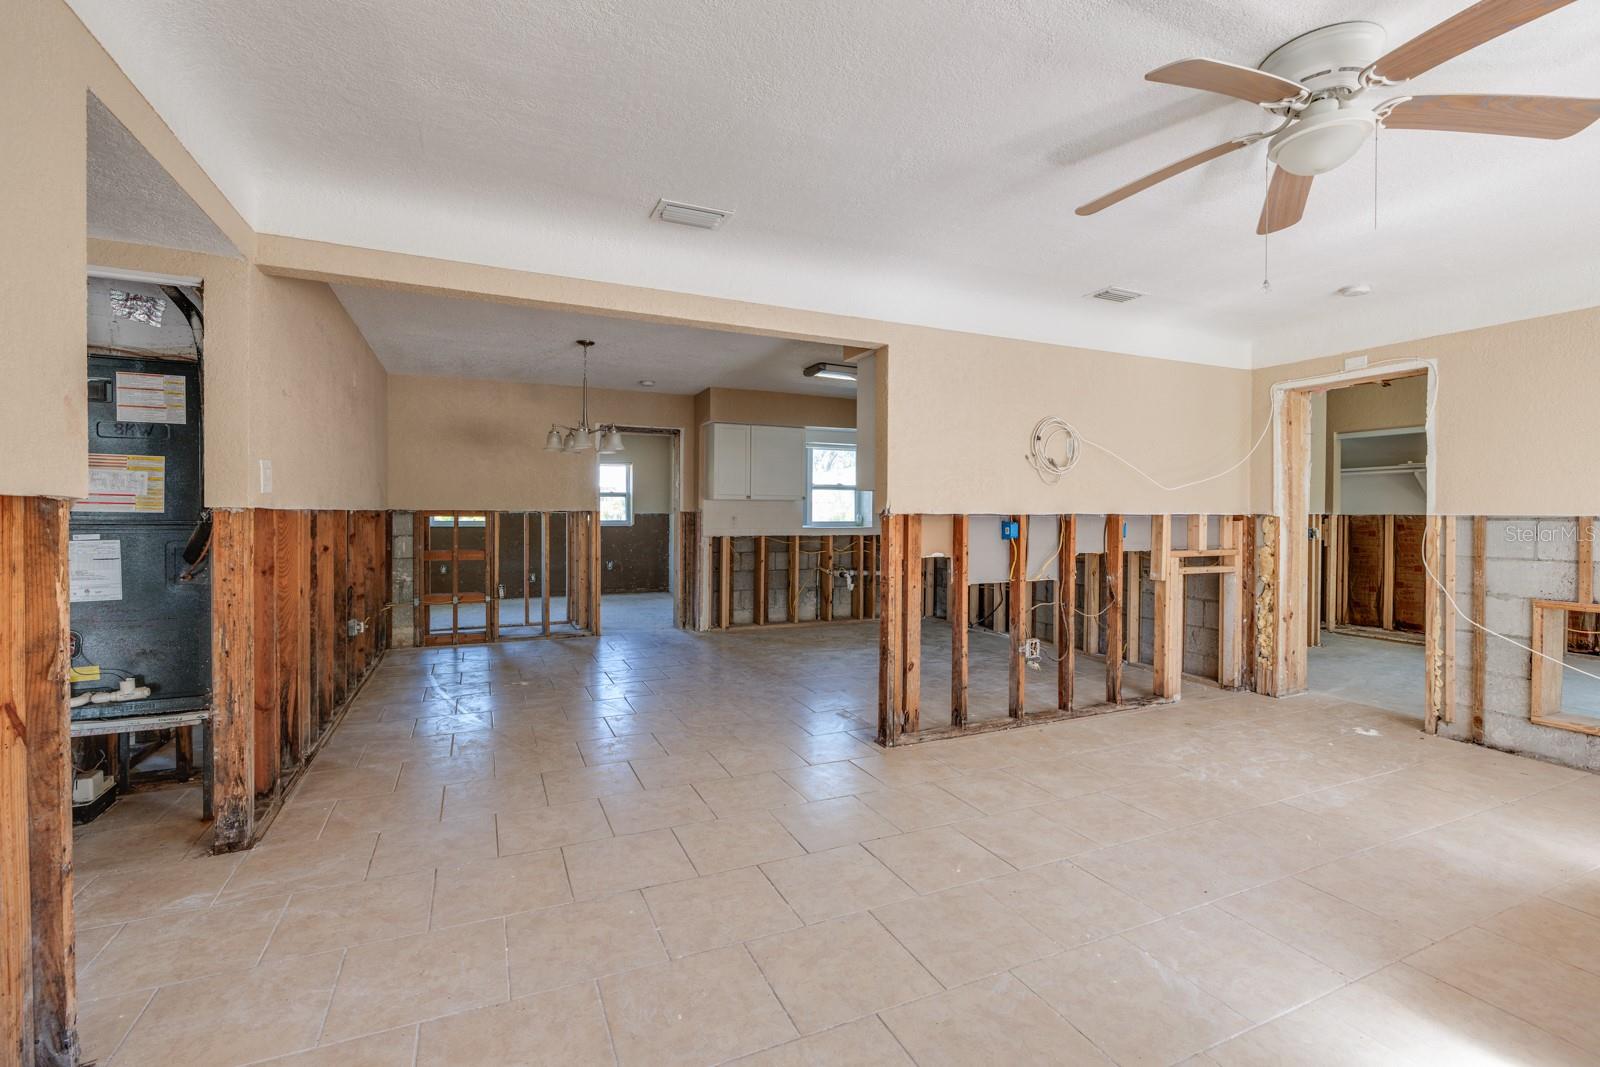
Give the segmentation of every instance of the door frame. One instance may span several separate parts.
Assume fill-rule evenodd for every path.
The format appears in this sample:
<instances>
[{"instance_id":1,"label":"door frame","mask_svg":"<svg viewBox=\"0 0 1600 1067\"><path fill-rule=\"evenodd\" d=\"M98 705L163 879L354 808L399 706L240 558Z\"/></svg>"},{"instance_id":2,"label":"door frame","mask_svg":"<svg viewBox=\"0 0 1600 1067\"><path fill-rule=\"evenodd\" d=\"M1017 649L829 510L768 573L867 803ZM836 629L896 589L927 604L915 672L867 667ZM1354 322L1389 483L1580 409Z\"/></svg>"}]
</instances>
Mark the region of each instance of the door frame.
<instances>
[{"instance_id":1,"label":"door frame","mask_svg":"<svg viewBox=\"0 0 1600 1067\"><path fill-rule=\"evenodd\" d=\"M1436 425L1437 365L1434 359L1412 358L1393 360L1330 374L1283 381L1271 385L1269 417L1276 420L1272 469L1272 511L1268 516L1265 550L1270 553L1270 571L1262 576L1271 585L1271 650L1258 649L1258 691L1269 696L1288 696L1307 691L1308 635L1303 621L1308 609L1309 544L1305 532L1309 525L1311 477L1309 446L1311 435L1310 396L1361 383L1426 375L1427 383L1425 416L1427 517L1436 524ZM1439 631L1449 620L1438 611L1428 612L1429 646L1440 639ZM1433 699L1430 694L1429 723L1434 719ZM1438 539L1430 533L1437 559Z\"/></svg>"},{"instance_id":2,"label":"door frame","mask_svg":"<svg viewBox=\"0 0 1600 1067\"><path fill-rule=\"evenodd\" d=\"M420 618L417 630L417 645L434 646L489 643L497 639L498 629L493 592L497 584L497 554L488 548L497 541L497 514L491 511L430 509L416 512L414 516L414 556L416 597ZM463 634L460 625L460 564L463 560L485 562L485 588L482 595L485 613L485 625L482 631ZM460 548L460 520L463 515L481 515L485 521L485 547L481 550ZM452 590L451 594L431 594L427 592L428 564L446 559L451 562ZM436 516L451 516L451 548L446 551L429 548L429 519ZM429 598L446 596L450 597L452 625L448 633L434 633L431 608L444 602Z\"/></svg>"}]
</instances>

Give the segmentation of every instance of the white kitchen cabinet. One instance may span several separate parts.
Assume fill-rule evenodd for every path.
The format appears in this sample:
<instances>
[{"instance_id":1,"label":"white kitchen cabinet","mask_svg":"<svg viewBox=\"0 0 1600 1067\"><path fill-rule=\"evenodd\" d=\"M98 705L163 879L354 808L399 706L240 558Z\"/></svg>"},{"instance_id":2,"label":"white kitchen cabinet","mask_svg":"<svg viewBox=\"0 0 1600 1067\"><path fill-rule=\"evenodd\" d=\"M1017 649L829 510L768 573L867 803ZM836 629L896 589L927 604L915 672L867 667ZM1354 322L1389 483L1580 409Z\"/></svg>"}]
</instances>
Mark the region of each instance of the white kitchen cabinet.
<instances>
[{"instance_id":1,"label":"white kitchen cabinet","mask_svg":"<svg viewBox=\"0 0 1600 1067\"><path fill-rule=\"evenodd\" d=\"M763 426L750 426L749 497L755 500L804 500L806 485L806 436L804 428Z\"/></svg>"},{"instance_id":2,"label":"white kitchen cabinet","mask_svg":"<svg viewBox=\"0 0 1600 1067\"><path fill-rule=\"evenodd\" d=\"M751 452L751 426L734 424L714 423L709 427L710 433L709 465L710 471L711 499L748 499L750 494Z\"/></svg>"},{"instance_id":3,"label":"white kitchen cabinet","mask_svg":"<svg viewBox=\"0 0 1600 1067\"><path fill-rule=\"evenodd\" d=\"M707 458L709 499L730 500L803 500L805 496L806 435L804 428L715 423L710 425Z\"/></svg>"}]
</instances>

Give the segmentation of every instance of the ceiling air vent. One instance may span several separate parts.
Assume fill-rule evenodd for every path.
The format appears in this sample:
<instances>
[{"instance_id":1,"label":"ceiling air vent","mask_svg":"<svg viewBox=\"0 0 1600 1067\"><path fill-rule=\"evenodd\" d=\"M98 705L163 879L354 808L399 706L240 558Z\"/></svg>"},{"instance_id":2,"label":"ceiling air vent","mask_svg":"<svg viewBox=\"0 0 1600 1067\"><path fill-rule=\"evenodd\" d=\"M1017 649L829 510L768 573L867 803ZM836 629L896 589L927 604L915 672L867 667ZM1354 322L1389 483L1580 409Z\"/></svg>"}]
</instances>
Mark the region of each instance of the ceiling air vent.
<instances>
[{"instance_id":1,"label":"ceiling air vent","mask_svg":"<svg viewBox=\"0 0 1600 1067\"><path fill-rule=\"evenodd\" d=\"M1125 303L1137 299L1145 294L1132 290L1111 286L1090 294L1092 298L1114 303Z\"/></svg>"},{"instance_id":2,"label":"ceiling air vent","mask_svg":"<svg viewBox=\"0 0 1600 1067\"><path fill-rule=\"evenodd\" d=\"M652 213L653 217L662 221L704 229L717 229L732 213L728 211L697 206L661 199Z\"/></svg>"}]
</instances>

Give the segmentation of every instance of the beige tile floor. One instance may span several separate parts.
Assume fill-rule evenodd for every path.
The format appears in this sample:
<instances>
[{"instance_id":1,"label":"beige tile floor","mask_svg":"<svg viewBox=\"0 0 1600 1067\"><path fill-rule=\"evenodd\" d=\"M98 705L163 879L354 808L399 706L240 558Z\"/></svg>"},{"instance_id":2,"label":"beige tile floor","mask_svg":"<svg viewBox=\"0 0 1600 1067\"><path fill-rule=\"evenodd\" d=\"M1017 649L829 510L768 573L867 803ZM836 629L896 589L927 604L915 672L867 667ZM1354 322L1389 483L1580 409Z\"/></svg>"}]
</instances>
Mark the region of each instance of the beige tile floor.
<instances>
[{"instance_id":1,"label":"beige tile floor","mask_svg":"<svg viewBox=\"0 0 1600 1067\"><path fill-rule=\"evenodd\" d=\"M256 850L208 857L192 789L135 794L79 835L78 906L83 1035L88 1055L111 1067L205 1065L672 1064L1445 1064L1600 1063L1600 778L1422 735L1403 715L1318 694L1280 702L1191 684L1182 703L883 752L865 743L877 662L874 629L866 624L702 636L668 632L389 654Z\"/></svg>"}]
</instances>

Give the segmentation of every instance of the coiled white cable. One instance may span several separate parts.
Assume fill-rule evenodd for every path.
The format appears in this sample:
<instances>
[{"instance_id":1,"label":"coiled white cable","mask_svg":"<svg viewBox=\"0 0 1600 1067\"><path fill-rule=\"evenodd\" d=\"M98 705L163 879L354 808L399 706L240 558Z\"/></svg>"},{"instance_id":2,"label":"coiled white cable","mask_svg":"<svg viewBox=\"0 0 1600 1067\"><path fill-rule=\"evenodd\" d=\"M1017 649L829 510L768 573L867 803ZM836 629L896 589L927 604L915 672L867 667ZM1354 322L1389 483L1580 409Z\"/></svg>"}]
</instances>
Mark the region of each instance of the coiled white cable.
<instances>
[{"instance_id":1,"label":"coiled white cable","mask_svg":"<svg viewBox=\"0 0 1600 1067\"><path fill-rule=\"evenodd\" d=\"M1027 460L1045 484L1055 484L1076 465L1081 457L1081 446L1092 447L1109 456L1164 491L1175 492L1227 476L1245 465L1267 439L1277 420L1277 412L1275 408L1254 444L1241 459L1218 473L1174 485L1164 483L1113 450L1085 437L1065 420L1052 416L1041 419L1032 432ZM1055 439L1064 436L1066 440L1064 455L1059 461L1049 453Z\"/></svg>"}]
</instances>

